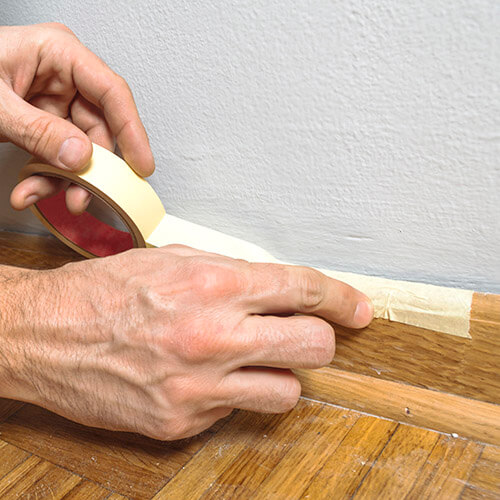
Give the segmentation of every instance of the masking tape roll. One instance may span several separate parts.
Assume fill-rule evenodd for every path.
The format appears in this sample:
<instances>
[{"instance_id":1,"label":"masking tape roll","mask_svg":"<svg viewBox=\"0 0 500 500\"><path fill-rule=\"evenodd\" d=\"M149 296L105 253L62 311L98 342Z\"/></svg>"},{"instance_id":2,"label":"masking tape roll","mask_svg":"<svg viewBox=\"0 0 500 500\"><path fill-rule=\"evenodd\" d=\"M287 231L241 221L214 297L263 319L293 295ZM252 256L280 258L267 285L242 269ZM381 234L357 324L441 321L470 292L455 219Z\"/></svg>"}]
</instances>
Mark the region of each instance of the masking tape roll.
<instances>
[{"instance_id":1,"label":"masking tape roll","mask_svg":"<svg viewBox=\"0 0 500 500\"><path fill-rule=\"evenodd\" d=\"M114 211L129 231L120 230L100 220L88 212L78 216L72 215L66 207L64 190L52 197L40 201L31 209L50 231L67 245L86 257L99 257L111 255L133 248L157 247L175 243L190 246L202 250L254 262L266 262L281 263L265 250L254 244L167 214L159 198L149 183L138 176L121 158L94 143L92 158L84 170L73 174L32 159L20 172L21 180L33 175L42 175L60 178L82 186ZM327 276L346 282L369 296L374 304L375 316L431 330L469 338L470 309L473 291L359 275L321 269Z\"/></svg>"}]
</instances>

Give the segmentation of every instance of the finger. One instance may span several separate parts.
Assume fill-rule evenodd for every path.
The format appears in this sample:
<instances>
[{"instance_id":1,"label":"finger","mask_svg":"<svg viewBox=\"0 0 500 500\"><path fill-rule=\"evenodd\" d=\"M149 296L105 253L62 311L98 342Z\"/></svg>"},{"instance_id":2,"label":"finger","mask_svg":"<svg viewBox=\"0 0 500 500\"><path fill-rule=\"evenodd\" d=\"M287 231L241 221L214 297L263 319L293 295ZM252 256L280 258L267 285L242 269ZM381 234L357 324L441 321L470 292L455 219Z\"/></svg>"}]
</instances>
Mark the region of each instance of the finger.
<instances>
[{"instance_id":1,"label":"finger","mask_svg":"<svg viewBox=\"0 0 500 500\"><path fill-rule=\"evenodd\" d=\"M67 120L37 108L28 103L0 82L0 135L42 160L60 168L74 171L83 168L90 159L92 152L91 142L84 132Z\"/></svg>"},{"instance_id":2,"label":"finger","mask_svg":"<svg viewBox=\"0 0 500 500\"><path fill-rule=\"evenodd\" d=\"M25 100L28 100L31 105L62 118L66 118L68 115L69 106L75 94L75 90L61 95L38 95L28 99L25 96Z\"/></svg>"},{"instance_id":3,"label":"finger","mask_svg":"<svg viewBox=\"0 0 500 500\"><path fill-rule=\"evenodd\" d=\"M92 198L91 194L86 190L82 187L75 184L71 184L67 189L65 198L67 207L70 213L74 215L81 215L87 208Z\"/></svg>"},{"instance_id":4,"label":"finger","mask_svg":"<svg viewBox=\"0 0 500 500\"><path fill-rule=\"evenodd\" d=\"M91 141L111 151L114 151L115 145L114 138L101 110L78 94L71 105L70 112L73 123L86 133ZM69 211L75 215L82 214L87 208L92 198L89 192L83 188L73 184L66 192L66 201Z\"/></svg>"},{"instance_id":5,"label":"finger","mask_svg":"<svg viewBox=\"0 0 500 500\"><path fill-rule=\"evenodd\" d=\"M115 145L113 134L105 119L102 111L98 107L91 103L78 93L71 105L70 114L72 121L75 125L87 134L91 141L111 151L114 151Z\"/></svg>"},{"instance_id":6,"label":"finger","mask_svg":"<svg viewBox=\"0 0 500 500\"><path fill-rule=\"evenodd\" d=\"M373 307L369 298L362 293L347 284L331 278L312 268L271 264L250 264L252 275L253 289L249 299L255 313L262 314L268 314L284 312L294 312L317 315L336 323L353 328L362 328L369 324L373 316Z\"/></svg>"},{"instance_id":7,"label":"finger","mask_svg":"<svg viewBox=\"0 0 500 500\"><path fill-rule=\"evenodd\" d=\"M32 205L41 199L53 196L65 188L67 182L61 179L57 179L52 177L35 176L29 177L18 184L11 193L10 202L13 208L17 210L22 210Z\"/></svg>"},{"instance_id":8,"label":"finger","mask_svg":"<svg viewBox=\"0 0 500 500\"><path fill-rule=\"evenodd\" d=\"M303 368L314 369L327 365L332 361L335 351L335 341L334 330L325 320L312 316L295 316L283 318L272 316L257 316L253 315L246 318L240 325L236 333L237 337L248 347L244 351L239 348L238 352L245 352L246 357L239 357L237 361L240 365L263 366L281 368Z\"/></svg>"},{"instance_id":9,"label":"finger","mask_svg":"<svg viewBox=\"0 0 500 500\"><path fill-rule=\"evenodd\" d=\"M289 411L296 405L301 393L301 386L294 374L289 370L266 368L249 367L239 369L227 375L219 387L221 396L226 406L264 413L281 413Z\"/></svg>"},{"instance_id":10,"label":"finger","mask_svg":"<svg viewBox=\"0 0 500 500\"><path fill-rule=\"evenodd\" d=\"M150 175L154 169L154 161L146 132L138 113L132 93L125 80L115 73L100 59L83 45L79 44L73 54L73 76L74 82L80 94L87 100L102 110L106 121L116 139L125 160L139 175L146 176Z\"/></svg>"}]
</instances>

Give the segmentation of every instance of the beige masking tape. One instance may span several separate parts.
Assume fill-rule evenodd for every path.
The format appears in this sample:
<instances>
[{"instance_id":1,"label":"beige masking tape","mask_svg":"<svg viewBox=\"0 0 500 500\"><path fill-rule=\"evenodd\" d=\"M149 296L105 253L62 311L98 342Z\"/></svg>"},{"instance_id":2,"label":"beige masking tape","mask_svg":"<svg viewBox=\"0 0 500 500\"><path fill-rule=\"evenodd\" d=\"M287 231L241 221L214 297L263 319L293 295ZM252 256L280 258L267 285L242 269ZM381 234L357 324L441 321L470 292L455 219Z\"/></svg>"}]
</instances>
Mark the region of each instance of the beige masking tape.
<instances>
[{"instance_id":1,"label":"beige masking tape","mask_svg":"<svg viewBox=\"0 0 500 500\"><path fill-rule=\"evenodd\" d=\"M21 170L21 179L37 174L61 178L84 187L118 214L128 232L118 230L100 221L88 213L75 217L67 211L63 192L51 198L38 202L33 210L43 223L62 241L86 257L103 256L114 254L129 248L156 247L172 244L182 244L206 251L254 262L280 262L265 250L254 244L167 214L159 198L148 182L140 177L119 157L98 145L93 145L93 157L84 170L75 174L32 160ZM341 272L321 270L324 274L347 283L363 292L373 301L376 317L462 337L470 338L469 327L472 291L367 276Z\"/></svg>"}]
</instances>

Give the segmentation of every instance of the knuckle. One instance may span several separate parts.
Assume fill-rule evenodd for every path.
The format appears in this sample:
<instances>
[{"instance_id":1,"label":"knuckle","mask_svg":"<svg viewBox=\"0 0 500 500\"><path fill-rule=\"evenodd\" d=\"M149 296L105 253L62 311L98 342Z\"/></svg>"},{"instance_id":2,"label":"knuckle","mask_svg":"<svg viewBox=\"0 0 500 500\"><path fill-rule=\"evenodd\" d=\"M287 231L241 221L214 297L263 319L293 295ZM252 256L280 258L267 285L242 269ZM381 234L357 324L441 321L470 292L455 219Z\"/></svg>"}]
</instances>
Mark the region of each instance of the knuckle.
<instances>
[{"instance_id":1,"label":"knuckle","mask_svg":"<svg viewBox=\"0 0 500 500\"><path fill-rule=\"evenodd\" d=\"M22 142L25 148L38 156L47 157L50 150L50 145L57 143L57 135L54 127L52 121L48 118L42 116L28 122L24 127L22 133Z\"/></svg>"},{"instance_id":2,"label":"knuckle","mask_svg":"<svg viewBox=\"0 0 500 500\"><path fill-rule=\"evenodd\" d=\"M125 79L120 75L116 73L115 74L115 85L117 89L123 93L133 94L130 88L130 87Z\"/></svg>"},{"instance_id":3,"label":"knuckle","mask_svg":"<svg viewBox=\"0 0 500 500\"><path fill-rule=\"evenodd\" d=\"M175 254L184 255L188 256L192 254L194 250L190 247L186 245L175 243L173 243L160 248L168 252Z\"/></svg>"},{"instance_id":4,"label":"knuckle","mask_svg":"<svg viewBox=\"0 0 500 500\"><path fill-rule=\"evenodd\" d=\"M200 364L218 358L231 349L229 340L224 333L225 327L213 317L208 325L206 319L201 318L189 320L188 324L178 330L172 337L173 350L182 361L189 364Z\"/></svg>"},{"instance_id":5,"label":"knuckle","mask_svg":"<svg viewBox=\"0 0 500 500\"><path fill-rule=\"evenodd\" d=\"M298 281L297 285L300 291L300 310L303 312L313 311L317 309L323 301L324 293L322 282L319 278L321 273L309 268L301 268L297 271L298 275L297 280Z\"/></svg>"},{"instance_id":6,"label":"knuckle","mask_svg":"<svg viewBox=\"0 0 500 500\"><path fill-rule=\"evenodd\" d=\"M234 269L228 266L223 266L217 263L209 262L198 262L194 267L191 277L193 288L199 293L206 297L215 298L223 298L239 292L243 288L241 283L242 279L241 275Z\"/></svg>"},{"instance_id":7,"label":"knuckle","mask_svg":"<svg viewBox=\"0 0 500 500\"><path fill-rule=\"evenodd\" d=\"M64 24L60 22L52 22L48 23L45 23L44 26L54 29L59 30L61 30L73 35L74 34L72 30L67 26Z\"/></svg>"}]
</instances>

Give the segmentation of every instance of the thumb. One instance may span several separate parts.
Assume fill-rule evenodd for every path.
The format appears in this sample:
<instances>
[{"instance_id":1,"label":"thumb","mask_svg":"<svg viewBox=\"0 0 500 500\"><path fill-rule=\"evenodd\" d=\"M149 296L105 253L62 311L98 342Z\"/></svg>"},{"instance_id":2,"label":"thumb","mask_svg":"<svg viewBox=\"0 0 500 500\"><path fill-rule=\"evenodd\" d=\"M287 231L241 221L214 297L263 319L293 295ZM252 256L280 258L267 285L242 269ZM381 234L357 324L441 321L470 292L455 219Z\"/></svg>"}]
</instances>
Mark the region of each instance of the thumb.
<instances>
[{"instance_id":1,"label":"thumb","mask_svg":"<svg viewBox=\"0 0 500 500\"><path fill-rule=\"evenodd\" d=\"M0 91L0 121L0 135L40 159L52 165L66 170L77 171L83 168L91 158L92 152L92 145L90 140L84 132L68 121L33 106L12 91L6 96Z\"/></svg>"}]
</instances>

